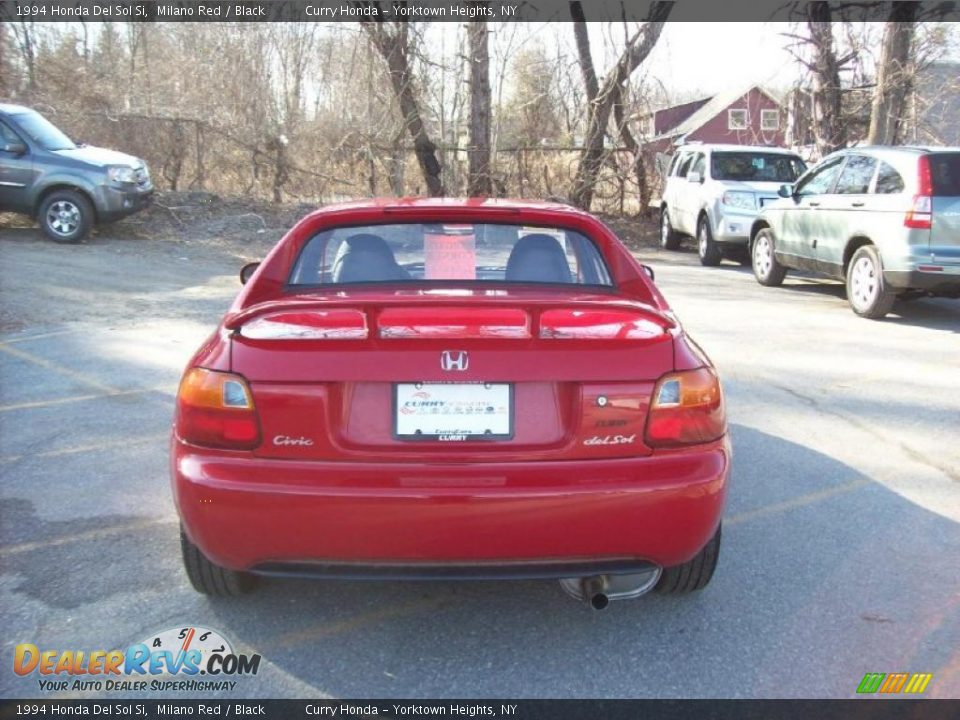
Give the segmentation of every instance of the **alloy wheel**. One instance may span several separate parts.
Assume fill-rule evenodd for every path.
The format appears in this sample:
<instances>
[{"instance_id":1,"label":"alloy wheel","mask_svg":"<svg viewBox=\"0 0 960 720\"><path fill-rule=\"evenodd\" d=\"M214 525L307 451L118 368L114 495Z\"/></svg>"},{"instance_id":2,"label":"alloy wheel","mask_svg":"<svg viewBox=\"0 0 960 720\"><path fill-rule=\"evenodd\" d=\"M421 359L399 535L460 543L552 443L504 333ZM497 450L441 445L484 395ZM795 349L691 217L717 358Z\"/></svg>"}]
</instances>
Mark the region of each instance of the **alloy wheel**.
<instances>
[{"instance_id":1,"label":"alloy wheel","mask_svg":"<svg viewBox=\"0 0 960 720\"><path fill-rule=\"evenodd\" d=\"M851 275L851 290L853 303L859 309L865 309L873 303L879 290L880 286L877 270L871 259L865 256L858 259L854 265Z\"/></svg>"},{"instance_id":2,"label":"alloy wheel","mask_svg":"<svg viewBox=\"0 0 960 720\"><path fill-rule=\"evenodd\" d=\"M755 241L753 257L754 257L754 266L761 277L765 277L769 275L772 267L773 258L771 245L766 235L761 234Z\"/></svg>"},{"instance_id":3,"label":"alloy wheel","mask_svg":"<svg viewBox=\"0 0 960 720\"><path fill-rule=\"evenodd\" d=\"M59 200L51 205L47 212L46 218L48 226L57 234L61 236L66 237L75 232L80 225L81 221L81 216L80 209L72 202L65 200Z\"/></svg>"}]
</instances>

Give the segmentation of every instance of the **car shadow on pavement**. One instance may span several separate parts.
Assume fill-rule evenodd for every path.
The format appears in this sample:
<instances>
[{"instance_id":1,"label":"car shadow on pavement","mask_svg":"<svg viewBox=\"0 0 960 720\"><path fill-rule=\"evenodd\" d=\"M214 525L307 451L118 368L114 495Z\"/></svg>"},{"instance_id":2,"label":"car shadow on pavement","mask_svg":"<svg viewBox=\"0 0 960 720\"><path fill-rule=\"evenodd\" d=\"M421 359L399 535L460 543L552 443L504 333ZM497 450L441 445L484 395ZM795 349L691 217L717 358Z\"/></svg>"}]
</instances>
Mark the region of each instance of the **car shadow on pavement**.
<instances>
[{"instance_id":1,"label":"car shadow on pavement","mask_svg":"<svg viewBox=\"0 0 960 720\"><path fill-rule=\"evenodd\" d=\"M945 298L915 298L907 300L898 300L889 314L878 322L946 330L960 334L960 300ZM833 282L816 278L802 278L790 276L779 290L836 298L848 309L845 284L838 282Z\"/></svg>"},{"instance_id":2,"label":"car shadow on pavement","mask_svg":"<svg viewBox=\"0 0 960 720\"><path fill-rule=\"evenodd\" d=\"M209 600L209 617L196 618L230 633L300 680L324 692L347 697L470 696L567 697L686 696L772 696L851 695L865 664L880 667L916 656L934 673L956 659L945 640L958 634L955 559L960 553L960 524L919 507L823 454L739 425L733 430L736 453L721 561L712 585L692 596L649 596L597 613L563 595L555 582L408 583L269 580L253 595L236 600Z\"/></svg>"}]
</instances>

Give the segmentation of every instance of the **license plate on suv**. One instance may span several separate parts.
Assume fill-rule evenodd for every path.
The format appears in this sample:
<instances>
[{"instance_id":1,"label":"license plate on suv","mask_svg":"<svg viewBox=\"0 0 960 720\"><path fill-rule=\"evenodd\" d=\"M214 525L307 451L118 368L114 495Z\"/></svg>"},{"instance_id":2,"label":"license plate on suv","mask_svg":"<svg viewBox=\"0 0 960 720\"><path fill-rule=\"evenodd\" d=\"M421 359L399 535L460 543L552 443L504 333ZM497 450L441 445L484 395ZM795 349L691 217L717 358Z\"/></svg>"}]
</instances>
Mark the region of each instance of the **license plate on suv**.
<instances>
[{"instance_id":1,"label":"license plate on suv","mask_svg":"<svg viewBox=\"0 0 960 720\"><path fill-rule=\"evenodd\" d=\"M394 437L403 440L466 441L511 439L513 435L513 385L508 383L399 383L394 385Z\"/></svg>"}]
</instances>

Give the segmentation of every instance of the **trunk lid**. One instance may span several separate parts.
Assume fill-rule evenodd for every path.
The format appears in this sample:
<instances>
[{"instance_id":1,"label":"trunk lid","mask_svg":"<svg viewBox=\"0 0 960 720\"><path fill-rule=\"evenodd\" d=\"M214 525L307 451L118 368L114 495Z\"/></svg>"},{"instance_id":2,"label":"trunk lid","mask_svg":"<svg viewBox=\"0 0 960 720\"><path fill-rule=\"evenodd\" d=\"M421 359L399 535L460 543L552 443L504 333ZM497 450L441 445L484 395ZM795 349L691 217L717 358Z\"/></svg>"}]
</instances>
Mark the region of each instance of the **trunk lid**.
<instances>
[{"instance_id":1,"label":"trunk lid","mask_svg":"<svg viewBox=\"0 0 960 720\"><path fill-rule=\"evenodd\" d=\"M264 457L357 460L392 459L455 461L620 457L650 453L642 441L647 411L655 380L673 368L674 321L650 306L604 294L526 290L467 290L439 291L355 291L299 296L258 306L226 320L232 334L231 368L249 380L262 427L263 443L256 453ZM512 414L509 435L493 419L489 438L473 434L468 437L410 436L398 416L402 409L415 414L418 422L457 427L453 419L424 416L474 412L460 407L484 397L498 398L480 404L476 411L502 418ZM410 385L397 391L397 382Z\"/></svg>"}]
</instances>

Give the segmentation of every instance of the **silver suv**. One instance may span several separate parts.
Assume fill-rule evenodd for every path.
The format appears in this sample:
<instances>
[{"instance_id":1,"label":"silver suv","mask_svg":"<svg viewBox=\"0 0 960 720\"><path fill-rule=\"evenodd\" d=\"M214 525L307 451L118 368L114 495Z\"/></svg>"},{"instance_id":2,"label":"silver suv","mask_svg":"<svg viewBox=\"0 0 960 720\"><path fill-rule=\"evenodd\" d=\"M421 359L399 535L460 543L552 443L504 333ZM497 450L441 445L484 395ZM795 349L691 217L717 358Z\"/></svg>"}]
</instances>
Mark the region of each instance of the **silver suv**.
<instances>
[{"instance_id":1,"label":"silver suv","mask_svg":"<svg viewBox=\"0 0 960 720\"><path fill-rule=\"evenodd\" d=\"M783 198L766 206L750 232L754 275L765 286L781 285L788 269L814 271L846 281L848 302L859 316L878 319L889 313L896 299L932 295L960 297L960 148L875 147L851 148L829 155L792 185L784 185L779 194Z\"/></svg>"},{"instance_id":2,"label":"silver suv","mask_svg":"<svg viewBox=\"0 0 960 720\"><path fill-rule=\"evenodd\" d=\"M679 147L666 173L661 207L660 246L671 250L679 248L681 234L696 237L700 262L706 266L716 266L726 255L749 263L748 244L750 229L761 208L777 199L777 191L782 184L794 182L806 168L801 158L793 152L781 148L710 144L690 144Z\"/></svg>"},{"instance_id":3,"label":"silver suv","mask_svg":"<svg viewBox=\"0 0 960 720\"><path fill-rule=\"evenodd\" d=\"M142 160L116 151L76 144L53 124L34 110L16 105L0 104L0 212L16 212L36 217L43 231L54 241L66 243L80 242L95 223L112 222L142 209L150 203L154 188L146 165Z\"/></svg>"}]
</instances>

